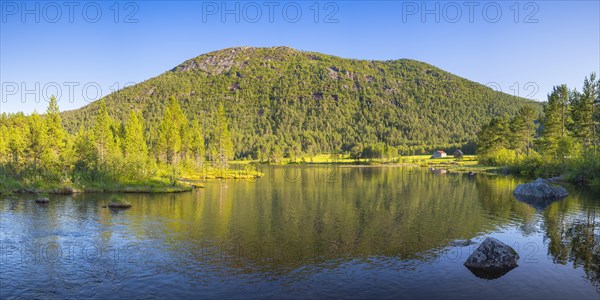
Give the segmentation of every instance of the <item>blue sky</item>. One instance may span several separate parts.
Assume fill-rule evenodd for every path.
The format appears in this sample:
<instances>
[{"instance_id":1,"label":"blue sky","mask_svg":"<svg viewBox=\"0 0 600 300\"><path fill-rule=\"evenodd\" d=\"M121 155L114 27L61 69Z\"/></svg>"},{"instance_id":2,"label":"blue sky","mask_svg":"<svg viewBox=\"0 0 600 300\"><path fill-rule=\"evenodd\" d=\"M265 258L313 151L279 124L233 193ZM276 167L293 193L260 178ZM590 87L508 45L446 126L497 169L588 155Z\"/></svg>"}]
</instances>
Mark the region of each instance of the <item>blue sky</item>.
<instances>
[{"instance_id":1,"label":"blue sky","mask_svg":"<svg viewBox=\"0 0 600 300\"><path fill-rule=\"evenodd\" d=\"M483 2L411 1L302 1L289 2L211 1L82 2L73 7L70 2L2 1L0 17L0 79L2 83L0 112L45 111L49 94L60 94L59 103L62 110L78 108L127 84L140 82L158 75L188 59L210 51L236 46L285 46L351 58L384 60L406 58L427 62L450 72L509 93L544 101L553 85L564 83L580 89L584 77L591 72L600 72L600 1L487 1ZM223 8L234 11L222 16Z\"/></svg>"}]
</instances>

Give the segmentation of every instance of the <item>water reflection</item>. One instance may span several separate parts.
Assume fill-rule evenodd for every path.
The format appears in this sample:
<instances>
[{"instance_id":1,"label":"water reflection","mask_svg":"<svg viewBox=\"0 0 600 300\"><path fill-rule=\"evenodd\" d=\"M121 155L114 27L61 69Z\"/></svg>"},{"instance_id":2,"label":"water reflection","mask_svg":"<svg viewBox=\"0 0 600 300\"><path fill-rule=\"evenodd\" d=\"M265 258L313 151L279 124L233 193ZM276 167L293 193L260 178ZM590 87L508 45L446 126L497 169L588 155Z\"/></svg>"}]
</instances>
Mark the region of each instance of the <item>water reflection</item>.
<instances>
[{"instance_id":1,"label":"water reflection","mask_svg":"<svg viewBox=\"0 0 600 300\"><path fill-rule=\"evenodd\" d=\"M64 256L51 263L22 264L19 253L4 252L0 275L3 281L14 277L1 292L3 296L17 295L21 290L30 290L30 297L47 297L45 284L53 284L58 295L67 296L76 291L87 297L111 296L107 289L116 289L124 296L165 296L165 290L176 290L170 297L240 297L245 292L272 297L284 292L288 295L302 296L375 297L380 292L419 291L415 296L439 296L432 291L453 291L456 296L473 296L473 289L456 290L461 282L477 286L479 280L461 265L478 244L455 242L472 239L476 243L487 235L504 235L508 242L545 236L551 263L571 264L583 270L591 283L598 284L598 203L591 194L575 193L563 201L553 203L541 211L514 199L512 191L522 180L512 177L471 176L451 173L440 176L419 168L391 168L309 167L265 169L267 176L255 182L207 183L205 189L183 194L153 195L124 195L124 200L133 204L129 210L114 211L102 207L112 195L87 194L70 197L51 197L51 203L42 208L26 197L0 200L0 241L5 246L19 246L21 242L72 246L75 258L67 262ZM498 280L493 284L517 283L513 277L528 273L531 268L524 265ZM365 275L378 278L363 295L354 290L353 275L364 285ZM329 281L341 294L330 295L321 282ZM579 276L566 267L559 276ZM453 282L441 274L453 274ZM72 284L85 284L85 288L73 287ZM229 293L230 283L238 287ZM548 290L557 289L549 284Z\"/></svg>"},{"instance_id":2,"label":"water reflection","mask_svg":"<svg viewBox=\"0 0 600 300\"><path fill-rule=\"evenodd\" d=\"M489 280L494 280L500 278L505 275L509 272L515 268L501 269L495 269L487 270L475 268L467 267L468 270L474 275L479 278Z\"/></svg>"},{"instance_id":3,"label":"water reflection","mask_svg":"<svg viewBox=\"0 0 600 300\"><path fill-rule=\"evenodd\" d=\"M545 235L548 240L548 252L555 263L564 264L571 263L576 267L581 267L585 270L586 278L600 291L600 216L598 213L598 200L590 200L595 198L599 191L579 191L576 197L578 201L571 201L557 205L553 205L547 208L543 213L544 219ZM574 205L579 205L583 210L578 210Z\"/></svg>"},{"instance_id":4,"label":"water reflection","mask_svg":"<svg viewBox=\"0 0 600 300\"><path fill-rule=\"evenodd\" d=\"M543 198L514 194L515 198L520 201L528 204L538 210L541 211L553 203L557 201L563 200L565 197L557 197Z\"/></svg>"}]
</instances>

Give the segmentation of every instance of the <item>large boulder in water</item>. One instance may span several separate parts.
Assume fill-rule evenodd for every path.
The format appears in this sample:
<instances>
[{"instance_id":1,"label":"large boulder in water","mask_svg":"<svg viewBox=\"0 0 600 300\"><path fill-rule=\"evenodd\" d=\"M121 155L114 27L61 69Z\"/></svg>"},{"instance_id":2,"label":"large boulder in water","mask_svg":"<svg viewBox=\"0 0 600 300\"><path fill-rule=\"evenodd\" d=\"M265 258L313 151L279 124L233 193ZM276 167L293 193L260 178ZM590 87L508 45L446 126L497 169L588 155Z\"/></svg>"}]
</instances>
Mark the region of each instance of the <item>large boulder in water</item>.
<instances>
[{"instance_id":1,"label":"large boulder in water","mask_svg":"<svg viewBox=\"0 0 600 300\"><path fill-rule=\"evenodd\" d=\"M494 238L487 237L469 257L464 264L470 270L478 277L488 279L495 279L501 277L509 271L518 266L517 261L518 263L519 256L515 250L511 247Z\"/></svg>"},{"instance_id":2,"label":"large boulder in water","mask_svg":"<svg viewBox=\"0 0 600 300\"><path fill-rule=\"evenodd\" d=\"M560 186L555 186L551 185L549 181L539 178L533 182L528 183L519 185L515 188L514 192L515 196L527 199L535 198L544 199L557 199L565 197L569 194L567 190Z\"/></svg>"}]
</instances>

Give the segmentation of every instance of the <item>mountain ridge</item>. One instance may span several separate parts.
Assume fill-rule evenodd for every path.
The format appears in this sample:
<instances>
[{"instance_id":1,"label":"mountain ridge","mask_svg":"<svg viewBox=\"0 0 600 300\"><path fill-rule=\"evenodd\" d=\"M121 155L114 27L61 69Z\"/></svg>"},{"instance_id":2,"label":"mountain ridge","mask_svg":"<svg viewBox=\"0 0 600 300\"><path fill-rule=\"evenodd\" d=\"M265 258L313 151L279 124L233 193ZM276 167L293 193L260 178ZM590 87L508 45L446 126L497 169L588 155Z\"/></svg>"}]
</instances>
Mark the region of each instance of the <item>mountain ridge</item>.
<instances>
[{"instance_id":1,"label":"mountain ridge","mask_svg":"<svg viewBox=\"0 0 600 300\"><path fill-rule=\"evenodd\" d=\"M142 112L147 123L146 132L152 146L152 138L168 97L177 97L187 118L202 117L204 129L209 135L212 129L211 118L220 102L225 106L233 134L236 157L257 156L278 147L294 155L305 153L325 153L348 152L353 146L381 143L399 148L406 153L425 152L435 148L462 148L472 144L480 127L494 116L506 114L513 116L522 105L532 104L541 112L541 103L505 94L478 83L445 71L427 63L409 59L385 60L387 61L351 59L281 46L268 48L254 47L235 47L209 52L190 59L159 75L106 96L102 99L107 102L110 115L121 121L125 120L129 110L134 109ZM62 112L66 127L72 132L81 124L92 122L99 103L95 102L76 110Z\"/></svg>"}]
</instances>

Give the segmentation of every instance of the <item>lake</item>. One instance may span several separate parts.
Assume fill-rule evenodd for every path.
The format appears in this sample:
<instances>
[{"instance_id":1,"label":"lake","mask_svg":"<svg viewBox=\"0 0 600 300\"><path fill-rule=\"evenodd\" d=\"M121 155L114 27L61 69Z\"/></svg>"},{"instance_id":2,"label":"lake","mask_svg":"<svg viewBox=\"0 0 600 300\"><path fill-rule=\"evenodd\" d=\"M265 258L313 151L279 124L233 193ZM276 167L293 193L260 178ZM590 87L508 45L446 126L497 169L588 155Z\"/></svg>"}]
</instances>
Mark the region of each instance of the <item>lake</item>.
<instances>
[{"instance_id":1,"label":"lake","mask_svg":"<svg viewBox=\"0 0 600 300\"><path fill-rule=\"evenodd\" d=\"M283 298L546 298L598 299L600 295L600 201L597 190L566 185L571 195L562 200L535 206L516 200L512 194L513 188L527 180L518 177L432 173L426 169L406 167L309 166L263 167L265 177L255 180L207 182L205 188L182 194L130 194L121 196L133 205L129 210L115 210L104 207L112 194L82 194L70 196L50 196L50 204L36 204L32 195L18 195L0 200L0 298L49 298L191 298ZM462 264L485 237L494 237L513 247L520 255L519 266L499 278L491 280L478 277Z\"/></svg>"}]
</instances>

